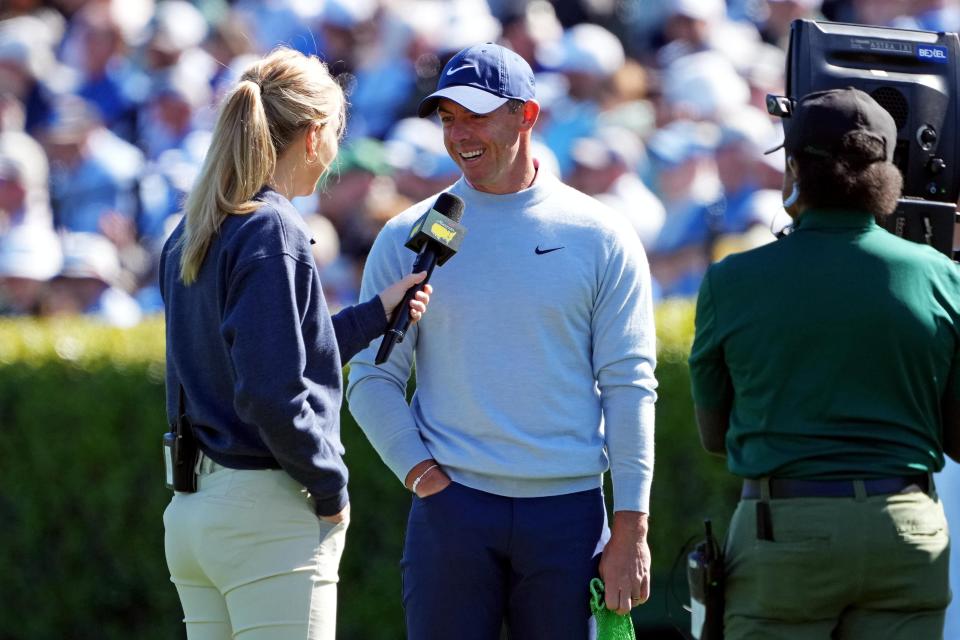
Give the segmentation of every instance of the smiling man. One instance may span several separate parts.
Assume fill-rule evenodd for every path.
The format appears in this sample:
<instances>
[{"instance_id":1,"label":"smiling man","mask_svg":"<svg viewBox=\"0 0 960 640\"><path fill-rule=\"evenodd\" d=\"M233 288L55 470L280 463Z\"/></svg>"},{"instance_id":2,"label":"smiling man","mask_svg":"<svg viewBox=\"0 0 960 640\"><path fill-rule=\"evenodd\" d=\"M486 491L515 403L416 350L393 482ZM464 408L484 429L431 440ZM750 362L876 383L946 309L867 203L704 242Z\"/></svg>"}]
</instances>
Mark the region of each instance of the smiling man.
<instances>
[{"instance_id":1,"label":"smiling man","mask_svg":"<svg viewBox=\"0 0 960 640\"><path fill-rule=\"evenodd\" d=\"M403 554L403 595L409 639L497 640L504 623L513 637L529 640L591 639L588 582L599 573L606 583L606 606L623 614L648 598L650 571L646 535L653 456L655 338L648 265L640 243L626 219L539 169L531 150L532 131L539 114L532 70L516 53L489 43L458 52L443 69L437 90L419 105L422 118L439 113L446 149L464 174L449 190L464 200L468 235L455 260L435 272L431 313L413 328L383 366L373 364L378 344L357 355L352 362L348 395L351 410L386 464L414 494ZM410 271L413 255L403 247L412 225L435 201L435 195L391 219L375 242L364 271L363 291L370 291ZM605 471L612 470L614 516L609 530L601 487ZM408 406L404 389L416 358L417 392Z\"/></svg>"}]
</instances>

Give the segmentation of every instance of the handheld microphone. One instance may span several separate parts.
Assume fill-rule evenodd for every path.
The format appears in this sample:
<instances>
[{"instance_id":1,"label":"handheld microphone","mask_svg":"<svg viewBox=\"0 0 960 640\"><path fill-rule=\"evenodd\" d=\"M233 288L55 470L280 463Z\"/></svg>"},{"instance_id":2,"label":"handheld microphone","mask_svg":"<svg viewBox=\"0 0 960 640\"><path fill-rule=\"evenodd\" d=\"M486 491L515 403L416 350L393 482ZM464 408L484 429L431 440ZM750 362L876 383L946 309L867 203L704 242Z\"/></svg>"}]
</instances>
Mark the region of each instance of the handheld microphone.
<instances>
[{"instance_id":1,"label":"handheld microphone","mask_svg":"<svg viewBox=\"0 0 960 640\"><path fill-rule=\"evenodd\" d=\"M435 267L441 266L453 256L459 248L467 229L459 223L463 213L464 204L461 198L445 192L439 195L432 208L414 224L405 246L418 254L411 272L418 273L426 270L427 276L422 282L409 289L395 309L391 318L389 328L385 334L375 359L375 364L381 364L387 360L396 344L402 342L410 324L410 314L409 303L429 280Z\"/></svg>"}]
</instances>

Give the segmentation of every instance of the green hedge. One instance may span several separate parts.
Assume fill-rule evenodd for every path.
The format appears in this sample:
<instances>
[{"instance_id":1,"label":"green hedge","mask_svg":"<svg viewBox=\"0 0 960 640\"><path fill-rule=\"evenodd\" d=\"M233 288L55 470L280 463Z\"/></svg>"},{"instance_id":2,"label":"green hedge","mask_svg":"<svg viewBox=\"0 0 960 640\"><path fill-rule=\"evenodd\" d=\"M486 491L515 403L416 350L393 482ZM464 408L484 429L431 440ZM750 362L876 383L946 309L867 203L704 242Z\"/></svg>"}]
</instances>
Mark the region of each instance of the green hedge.
<instances>
[{"instance_id":1,"label":"green hedge","mask_svg":"<svg viewBox=\"0 0 960 640\"><path fill-rule=\"evenodd\" d=\"M131 330L114 330L79 320L68 322L0 321L0 460L3 483L0 493L0 639L89 638L154 640L183 637L176 593L168 579L163 554L162 512L170 496L163 486L160 436L165 429L163 378L163 324L154 319ZM669 598L668 574L684 540L700 531L703 516L714 516L722 529L736 499L736 485L719 460L701 452L693 424L686 359L693 324L690 304L671 304L658 308L660 397L657 412L657 459L651 522L651 544L654 556L654 599L634 612L639 629L687 625L677 600L687 597L680 564L674 586L677 598ZM376 455L345 409L341 428L351 474L352 520L341 571L339 639L394 640L403 637L398 566L410 497Z\"/></svg>"}]
</instances>

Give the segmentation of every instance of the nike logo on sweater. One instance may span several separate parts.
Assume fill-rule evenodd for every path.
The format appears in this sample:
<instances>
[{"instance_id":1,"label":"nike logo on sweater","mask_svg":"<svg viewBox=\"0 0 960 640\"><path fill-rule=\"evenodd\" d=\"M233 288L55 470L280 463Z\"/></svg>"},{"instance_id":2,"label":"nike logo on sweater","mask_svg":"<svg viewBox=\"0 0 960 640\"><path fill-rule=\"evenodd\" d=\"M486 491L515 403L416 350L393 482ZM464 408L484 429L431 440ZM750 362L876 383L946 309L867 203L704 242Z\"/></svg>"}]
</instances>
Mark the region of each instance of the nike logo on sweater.
<instances>
[{"instance_id":1,"label":"nike logo on sweater","mask_svg":"<svg viewBox=\"0 0 960 640\"><path fill-rule=\"evenodd\" d=\"M562 246L546 249L541 249L538 245L535 249L535 253L538 255L542 255L565 248L566 247Z\"/></svg>"}]
</instances>

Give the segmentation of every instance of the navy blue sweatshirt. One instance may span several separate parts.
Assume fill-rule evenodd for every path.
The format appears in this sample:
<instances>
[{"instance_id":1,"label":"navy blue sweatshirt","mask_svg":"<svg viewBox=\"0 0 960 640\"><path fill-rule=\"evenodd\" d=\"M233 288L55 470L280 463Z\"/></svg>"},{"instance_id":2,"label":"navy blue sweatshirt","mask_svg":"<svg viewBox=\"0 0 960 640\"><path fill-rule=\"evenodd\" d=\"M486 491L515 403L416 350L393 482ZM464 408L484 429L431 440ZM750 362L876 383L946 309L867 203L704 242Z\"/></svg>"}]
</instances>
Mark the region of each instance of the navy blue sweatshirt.
<instances>
[{"instance_id":1,"label":"navy blue sweatshirt","mask_svg":"<svg viewBox=\"0 0 960 640\"><path fill-rule=\"evenodd\" d=\"M251 215L228 215L212 240L196 281L188 287L181 282L179 240L184 232L182 221L162 249L159 282L166 309L166 408L171 420L178 412L179 385L184 386L187 412L204 453L223 466L236 469L282 468L312 494L318 515L334 515L347 505L347 470L342 460L339 421L342 393L341 364L386 330L386 315L378 297L330 317L311 250L309 232L298 212L281 194L266 188L255 198L263 204Z\"/></svg>"}]
</instances>

